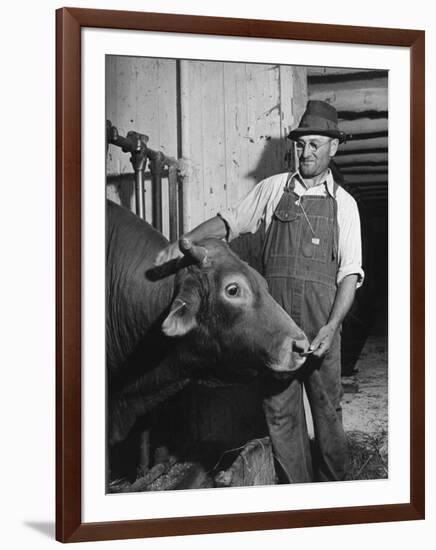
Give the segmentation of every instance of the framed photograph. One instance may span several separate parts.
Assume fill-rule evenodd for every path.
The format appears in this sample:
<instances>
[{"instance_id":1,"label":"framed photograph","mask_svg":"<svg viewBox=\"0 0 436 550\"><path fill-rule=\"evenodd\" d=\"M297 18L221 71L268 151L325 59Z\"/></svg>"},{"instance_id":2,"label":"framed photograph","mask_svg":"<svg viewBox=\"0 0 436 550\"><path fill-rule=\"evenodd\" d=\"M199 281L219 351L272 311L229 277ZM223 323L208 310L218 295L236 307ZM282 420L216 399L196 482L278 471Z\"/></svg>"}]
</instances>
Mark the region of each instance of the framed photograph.
<instances>
[{"instance_id":1,"label":"framed photograph","mask_svg":"<svg viewBox=\"0 0 436 550\"><path fill-rule=\"evenodd\" d=\"M57 382L56 539L69 542L424 519L424 495L424 57L424 31L116 11L64 8L57 10L57 186Z\"/></svg>"}]
</instances>

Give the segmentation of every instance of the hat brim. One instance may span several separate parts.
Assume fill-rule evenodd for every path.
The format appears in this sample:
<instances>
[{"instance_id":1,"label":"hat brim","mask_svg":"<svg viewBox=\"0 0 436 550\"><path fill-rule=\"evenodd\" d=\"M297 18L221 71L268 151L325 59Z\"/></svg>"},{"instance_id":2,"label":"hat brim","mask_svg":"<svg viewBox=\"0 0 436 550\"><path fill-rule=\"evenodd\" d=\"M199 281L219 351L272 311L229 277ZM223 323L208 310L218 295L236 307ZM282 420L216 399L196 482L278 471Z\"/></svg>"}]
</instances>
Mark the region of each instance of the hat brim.
<instances>
[{"instance_id":1,"label":"hat brim","mask_svg":"<svg viewBox=\"0 0 436 550\"><path fill-rule=\"evenodd\" d=\"M312 128L307 127L303 128L298 128L292 131L288 134L287 138L291 140L297 140L301 137L307 135L319 135L326 136L338 139L340 143L345 142L347 137L346 133L338 130L324 130L317 128Z\"/></svg>"}]
</instances>

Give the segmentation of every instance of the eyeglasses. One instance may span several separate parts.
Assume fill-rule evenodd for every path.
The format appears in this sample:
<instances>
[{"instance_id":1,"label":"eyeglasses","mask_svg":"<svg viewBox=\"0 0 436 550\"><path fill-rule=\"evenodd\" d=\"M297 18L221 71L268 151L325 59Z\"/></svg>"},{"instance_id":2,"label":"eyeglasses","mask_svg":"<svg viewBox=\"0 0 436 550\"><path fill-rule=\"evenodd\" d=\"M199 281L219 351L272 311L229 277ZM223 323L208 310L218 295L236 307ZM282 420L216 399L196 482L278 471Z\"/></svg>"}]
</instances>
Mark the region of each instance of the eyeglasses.
<instances>
[{"instance_id":1,"label":"eyeglasses","mask_svg":"<svg viewBox=\"0 0 436 550\"><path fill-rule=\"evenodd\" d=\"M297 152L303 152L306 146L308 146L310 152L313 153L317 152L320 149L331 142L333 140L329 139L328 141L321 144L313 141L307 142L297 142L296 144Z\"/></svg>"}]
</instances>

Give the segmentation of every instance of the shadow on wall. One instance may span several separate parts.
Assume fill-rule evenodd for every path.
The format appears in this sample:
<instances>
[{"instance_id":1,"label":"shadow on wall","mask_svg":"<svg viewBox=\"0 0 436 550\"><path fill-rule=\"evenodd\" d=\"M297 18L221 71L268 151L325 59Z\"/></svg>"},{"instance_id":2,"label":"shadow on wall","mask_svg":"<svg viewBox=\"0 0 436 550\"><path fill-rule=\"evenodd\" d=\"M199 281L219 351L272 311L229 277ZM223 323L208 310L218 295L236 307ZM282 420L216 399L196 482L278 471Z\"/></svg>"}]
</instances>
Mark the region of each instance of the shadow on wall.
<instances>
[{"instance_id":1,"label":"shadow on wall","mask_svg":"<svg viewBox=\"0 0 436 550\"><path fill-rule=\"evenodd\" d=\"M290 167L295 165L295 160L290 142L279 139L260 136L266 141L265 146L260 156L256 166L244 176L253 179L256 185L262 180L273 175L289 171ZM240 236L231 242L230 246L242 259L248 263L259 272L263 272L262 256L265 237L265 225L262 223L257 232L253 234L245 234Z\"/></svg>"},{"instance_id":2,"label":"shadow on wall","mask_svg":"<svg viewBox=\"0 0 436 550\"><path fill-rule=\"evenodd\" d=\"M269 136L260 136L258 140L264 140L265 144L263 150L255 167L244 176L247 178L252 178L256 184L262 180L275 174L288 171L290 167L296 165L292 147L290 141L276 138L272 138Z\"/></svg>"}]
</instances>

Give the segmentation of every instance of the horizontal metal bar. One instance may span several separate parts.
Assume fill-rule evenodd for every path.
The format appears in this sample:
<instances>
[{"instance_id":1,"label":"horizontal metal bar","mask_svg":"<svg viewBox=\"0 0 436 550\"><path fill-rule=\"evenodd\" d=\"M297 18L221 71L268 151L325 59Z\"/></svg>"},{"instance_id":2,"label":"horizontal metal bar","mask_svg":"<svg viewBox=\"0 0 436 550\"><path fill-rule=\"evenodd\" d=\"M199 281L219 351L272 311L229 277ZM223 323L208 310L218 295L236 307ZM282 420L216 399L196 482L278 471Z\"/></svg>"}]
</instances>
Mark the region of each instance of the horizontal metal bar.
<instances>
[{"instance_id":1,"label":"horizontal metal bar","mask_svg":"<svg viewBox=\"0 0 436 550\"><path fill-rule=\"evenodd\" d=\"M130 179L134 180L135 176L134 172L127 172L119 174L108 174L106 177L108 183L116 183L126 179ZM149 171L144 172L144 180L151 181L152 177L150 170ZM163 178L168 178L168 169L165 169L160 176Z\"/></svg>"}]
</instances>

